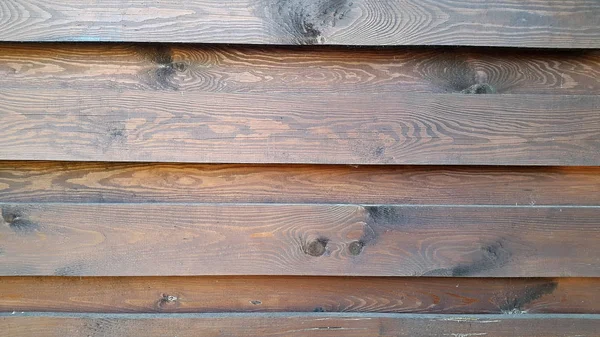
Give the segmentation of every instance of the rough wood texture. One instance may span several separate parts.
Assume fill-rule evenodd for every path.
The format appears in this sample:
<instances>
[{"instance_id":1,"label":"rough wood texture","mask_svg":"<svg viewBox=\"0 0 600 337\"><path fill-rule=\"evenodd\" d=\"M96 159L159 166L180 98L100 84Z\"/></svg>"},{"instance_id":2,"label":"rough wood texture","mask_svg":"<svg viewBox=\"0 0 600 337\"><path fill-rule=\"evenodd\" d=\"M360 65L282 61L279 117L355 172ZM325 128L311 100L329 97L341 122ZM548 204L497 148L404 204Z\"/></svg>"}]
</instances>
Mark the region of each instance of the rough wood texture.
<instances>
[{"instance_id":1,"label":"rough wood texture","mask_svg":"<svg viewBox=\"0 0 600 337\"><path fill-rule=\"evenodd\" d=\"M499 337L532 336L554 337L565 336L596 337L600 324L600 315L426 315L404 314L335 314L317 313L226 314L71 314L49 313L0 313L0 336L12 337L33 336L63 337L74 336L130 336L134 337L197 336L328 336L363 337L368 336L391 337L407 336L414 337L445 336L490 336Z\"/></svg>"},{"instance_id":2,"label":"rough wood texture","mask_svg":"<svg viewBox=\"0 0 600 337\"><path fill-rule=\"evenodd\" d=\"M398 166L264 165L223 165L177 164L50 162L0 162L0 202L39 202L136 203L155 202L172 203L221 202L256 203L338 203L482 205L577 205L600 206L600 167L470 167Z\"/></svg>"},{"instance_id":3,"label":"rough wood texture","mask_svg":"<svg viewBox=\"0 0 600 337\"><path fill-rule=\"evenodd\" d=\"M600 245L600 207L534 206L380 206L334 205L234 204L3 204L0 225L0 275L124 276L227 275L438 276L550 277L563 276L600 276Z\"/></svg>"},{"instance_id":4,"label":"rough wood texture","mask_svg":"<svg viewBox=\"0 0 600 337\"><path fill-rule=\"evenodd\" d=\"M191 312L351 312L401 312L465 314L579 313L600 313L600 278L566 279L507 279L433 278L323 277L242 277L106 277L101 278L59 277L2 277L2 300L0 304L0 311L113 312L146 313L159 312L172 313Z\"/></svg>"},{"instance_id":5,"label":"rough wood texture","mask_svg":"<svg viewBox=\"0 0 600 337\"><path fill-rule=\"evenodd\" d=\"M183 42L262 44L329 44L352 45L456 45L567 48L600 48L600 4L595 0L565 0L561 1L521 0L468 1L458 0L324 0L317 1L299 0L232 0L225 3L217 0L162 1L158 0L112 0L83 2L76 0L4 0L0 8L3 24L0 30L0 41L100 41Z\"/></svg>"},{"instance_id":6,"label":"rough wood texture","mask_svg":"<svg viewBox=\"0 0 600 337\"><path fill-rule=\"evenodd\" d=\"M159 95L149 91L4 90L0 94L0 160L155 161L164 162L249 163L387 164L576 165L600 165L600 96L479 95L431 94L359 94L347 95L311 94L239 94L164 92Z\"/></svg>"},{"instance_id":7,"label":"rough wood texture","mask_svg":"<svg viewBox=\"0 0 600 337\"><path fill-rule=\"evenodd\" d=\"M473 92L507 94L600 94L600 52L592 50L567 51L498 49L490 50L455 48L432 49L380 48L376 49L329 47L262 47L189 45L105 44L6 44L0 44L0 86L5 89L97 89L172 91L241 92L267 93L278 92L301 93L398 93L403 92L448 93Z\"/></svg>"}]
</instances>

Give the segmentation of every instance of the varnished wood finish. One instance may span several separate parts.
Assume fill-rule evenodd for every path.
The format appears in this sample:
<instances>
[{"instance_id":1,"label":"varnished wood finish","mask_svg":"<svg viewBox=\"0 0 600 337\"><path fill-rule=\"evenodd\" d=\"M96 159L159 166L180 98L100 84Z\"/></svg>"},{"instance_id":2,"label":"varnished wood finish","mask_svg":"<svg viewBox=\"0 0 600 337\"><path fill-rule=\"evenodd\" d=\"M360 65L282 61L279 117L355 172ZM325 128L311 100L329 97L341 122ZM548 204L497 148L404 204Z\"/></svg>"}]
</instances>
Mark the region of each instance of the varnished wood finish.
<instances>
[{"instance_id":1,"label":"varnished wood finish","mask_svg":"<svg viewBox=\"0 0 600 337\"><path fill-rule=\"evenodd\" d=\"M436 49L400 48L283 47L183 45L173 44L6 44L0 44L0 87L7 89L77 89L94 90L103 89L126 90L227 92L234 93L348 93L389 93L412 92L432 93L491 92L499 94L581 95L600 93L600 51L562 51L540 50L441 48Z\"/></svg>"},{"instance_id":2,"label":"varnished wood finish","mask_svg":"<svg viewBox=\"0 0 600 337\"><path fill-rule=\"evenodd\" d=\"M600 325L600 1L596 0L135 0L0 0L0 337L41 336L334 336L567 337L598 336Z\"/></svg>"},{"instance_id":3,"label":"varnished wood finish","mask_svg":"<svg viewBox=\"0 0 600 337\"><path fill-rule=\"evenodd\" d=\"M272 203L347 203L398 204L485 205L578 205L599 206L600 200L600 167L447 167L425 166L355 166L303 165L231 165L52 162L0 162L0 202L25 202L141 203L152 202L175 203L245 202Z\"/></svg>"},{"instance_id":4,"label":"varnished wood finish","mask_svg":"<svg viewBox=\"0 0 600 337\"><path fill-rule=\"evenodd\" d=\"M377 206L343 205L229 204L2 204L2 219L0 223L0 275L124 276L227 275L440 276L472 277L477 276L514 277L600 276L600 268L598 264L600 231L600 207L533 206Z\"/></svg>"},{"instance_id":5,"label":"varnished wood finish","mask_svg":"<svg viewBox=\"0 0 600 337\"><path fill-rule=\"evenodd\" d=\"M570 279L523 279L421 278L337 277L255 277L243 276L239 277L62 277L5 277L0 279L2 286L2 300L0 304L0 311L9 312L33 311L134 313L231 312L396 312L465 314L600 313L600 298L597 290L600 286L600 279L594 278Z\"/></svg>"},{"instance_id":6,"label":"varnished wood finish","mask_svg":"<svg viewBox=\"0 0 600 337\"><path fill-rule=\"evenodd\" d=\"M488 336L503 337L526 336L560 337L573 336L596 336L600 323L600 315L422 315L400 314L328 314L324 313L242 314L154 314L150 315L134 314L71 314L49 313L0 313L0 336L12 337L33 336L63 337L76 336L130 336L134 337L193 336L329 336L362 337L368 336L395 337L403 336L416 337L452 335L461 336Z\"/></svg>"},{"instance_id":7,"label":"varnished wood finish","mask_svg":"<svg viewBox=\"0 0 600 337\"><path fill-rule=\"evenodd\" d=\"M159 95L148 91L5 90L0 93L0 160L156 161L161 162L370 164L600 165L600 107L600 96L480 95L430 94L357 94L350 95L308 94L239 94L164 92Z\"/></svg>"},{"instance_id":8,"label":"varnished wood finish","mask_svg":"<svg viewBox=\"0 0 600 337\"><path fill-rule=\"evenodd\" d=\"M528 1L502 0L487 1L441 0L326 0L320 1L298 0L232 0L225 2L214 0L161 1L157 0L107 0L99 2L82 2L78 0L9 0L1 2L0 13L3 19L0 28L0 41L98 41L181 42L274 44L403 45L456 45L567 48L600 48L600 5L597 0Z\"/></svg>"}]
</instances>

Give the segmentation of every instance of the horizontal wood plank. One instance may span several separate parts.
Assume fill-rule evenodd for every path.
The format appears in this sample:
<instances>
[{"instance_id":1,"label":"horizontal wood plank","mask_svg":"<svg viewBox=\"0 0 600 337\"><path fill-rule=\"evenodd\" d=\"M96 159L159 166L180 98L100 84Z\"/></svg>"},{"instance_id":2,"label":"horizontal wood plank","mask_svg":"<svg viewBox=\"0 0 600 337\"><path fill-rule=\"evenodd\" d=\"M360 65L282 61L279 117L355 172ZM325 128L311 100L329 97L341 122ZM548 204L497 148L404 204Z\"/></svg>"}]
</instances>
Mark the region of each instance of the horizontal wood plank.
<instances>
[{"instance_id":1,"label":"horizontal wood plank","mask_svg":"<svg viewBox=\"0 0 600 337\"><path fill-rule=\"evenodd\" d=\"M0 225L0 275L127 276L220 275L434 276L553 277L562 276L600 277L600 248L597 244L600 237L600 207L550 206L414 206L307 205L264 204L1 204L2 218Z\"/></svg>"},{"instance_id":2,"label":"horizontal wood plank","mask_svg":"<svg viewBox=\"0 0 600 337\"><path fill-rule=\"evenodd\" d=\"M9 312L31 311L128 313L243 312L362 312L472 314L600 313L600 278L521 279L517 278L422 278L358 277L284 277L278 276L258 277L242 276L238 277L16 277L0 277L3 299L0 303L0 311Z\"/></svg>"},{"instance_id":3,"label":"horizontal wood plank","mask_svg":"<svg viewBox=\"0 0 600 337\"><path fill-rule=\"evenodd\" d=\"M161 336L270 336L354 336L358 337L371 336L391 337L406 336L493 336L497 337L536 336L552 337L565 336L596 336L600 323L600 315L426 315L404 314L328 314L324 313L219 314L70 314L48 313L9 313L0 315L0 336L15 337L36 335L52 337L81 336L142 336L146 337Z\"/></svg>"},{"instance_id":4,"label":"horizontal wood plank","mask_svg":"<svg viewBox=\"0 0 600 337\"><path fill-rule=\"evenodd\" d=\"M5 90L0 93L0 160L148 161L167 162L240 163L391 164L552 165L600 165L600 96L480 95L428 94L355 94L351 95L305 94L235 94L164 92L159 95L148 91Z\"/></svg>"},{"instance_id":5,"label":"horizontal wood plank","mask_svg":"<svg viewBox=\"0 0 600 337\"><path fill-rule=\"evenodd\" d=\"M600 93L600 51L594 50L563 51L543 50L440 48L374 48L247 46L221 46L166 44L5 44L0 44L0 86L4 89L54 89L183 91L269 93L278 92L301 93L398 93L402 92L447 93L475 92L504 94L579 95Z\"/></svg>"},{"instance_id":6,"label":"horizontal wood plank","mask_svg":"<svg viewBox=\"0 0 600 337\"><path fill-rule=\"evenodd\" d=\"M600 167L491 167L385 166L300 165L223 165L73 162L7 162L0 162L0 202L21 202L145 203L150 202L173 203L334 203L474 205L577 205L600 206Z\"/></svg>"},{"instance_id":7,"label":"horizontal wood plank","mask_svg":"<svg viewBox=\"0 0 600 337\"><path fill-rule=\"evenodd\" d=\"M0 31L0 41L100 41L226 43L259 44L414 45L460 45L558 48L600 48L600 5L597 0L527 1L503 0L485 1L439 0L435 1L409 0L349 0L316 2L304 0L269 1L261 0L232 0L225 2L214 0L161 1L157 0L109 0L97 2L82 2L78 0L5 0L0 9L5 24Z\"/></svg>"}]
</instances>

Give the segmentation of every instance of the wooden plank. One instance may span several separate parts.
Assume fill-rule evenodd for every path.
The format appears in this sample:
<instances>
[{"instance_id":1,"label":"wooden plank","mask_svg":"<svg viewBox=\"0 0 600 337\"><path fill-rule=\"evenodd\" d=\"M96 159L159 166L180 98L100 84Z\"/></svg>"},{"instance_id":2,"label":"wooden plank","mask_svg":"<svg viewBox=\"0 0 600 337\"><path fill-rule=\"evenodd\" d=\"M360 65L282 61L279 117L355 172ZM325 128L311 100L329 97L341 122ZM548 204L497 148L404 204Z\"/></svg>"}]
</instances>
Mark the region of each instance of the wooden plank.
<instances>
[{"instance_id":1,"label":"wooden plank","mask_svg":"<svg viewBox=\"0 0 600 337\"><path fill-rule=\"evenodd\" d=\"M487 279L465 278L317 277L283 277L279 276L259 277L242 276L238 277L9 277L1 277L3 299L0 303L0 311L11 312L32 311L128 313L239 312L396 312L463 314L579 313L600 313L600 278L513 279L493 278Z\"/></svg>"},{"instance_id":2,"label":"wooden plank","mask_svg":"<svg viewBox=\"0 0 600 337\"><path fill-rule=\"evenodd\" d=\"M81 336L142 336L146 337L159 336L292 336L354 336L358 337L371 336L391 337L406 336L414 337L423 336L494 336L498 337L531 336L557 337L562 336L597 336L597 332L600 327L600 315L425 315L403 314L331 314L322 313L218 314L70 314L48 313L0 313L0 336L15 337L36 335L52 337Z\"/></svg>"},{"instance_id":3,"label":"wooden plank","mask_svg":"<svg viewBox=\"0 0 600 337\"><path fill-rule=\"evenodd\" d=\"M235 94L164 92L159 95L146 91L5 90L0 93L0 160L151 161L164 162L249 163L386 164L559 165L600 165L600 96L480 95L428 94L355 94L351 95L311 94Z\"/></svg>"},{"instance_id":4,"label":"wooden plank","mask_svg":"<svg viewBox=\"0 0 600 337\"><path fill-rule=\"evenodd\" d=\"M600 207L552 206L413 206L311 205L269 204L2 204L2 219L0 229L0 275L127 276L220 275L440 276L546 277L569 276L600 277L600 248L597 244L600 237Z\"/></svg>"},{"instance_id":5,"label":"wooden plank","mask_svg":"<svg viewBox=\"0 0 600 337\"><path fill-rule=\"evenodd\" d=\"M0 202L34 203L38 202L133 203L157 202L166 203L228 203L333 203L479 205L577 205L600 206L600 167L470 167L408 166L357 166L305 165L234 165L56 162L0 162Z\"/></svg>"},{"instance_id":6,"label":"wooden plank","mask_svg":"<svg viewBox=\"0 0 600 337\"><path fill-rule=\"evenodd\" d=\"M275 92L306 93L390 93L411 92L434 93L493 92L500 94L527 94L580 95L600 93L600 52L596 50L559 51L549 50L439 48L419 49L396 48L282 47L182 45L176 44L157 45L139 44L5 44L0 44L0 86L4 89L77 89L150 90L271 93Z\"/></svg>"},{"instance_id":7,"label":"wooden plank","mask_svg":"<svg viewBox=\"0 0 600 337\"><path fill-rule=\"evenodd\" d=\"M6 24L0 31L0 41L98 41L226 43L253 44L326 44L353 45L455 45L566 48L600 48L600 4L595 0L582 0L546 1L536 0L518 1L514 0L474 1L449 0L431 1L409 0L351 0L313 2L305 0L272 1L258 0L231 0L226 3L216 0L163 1L157 0L111 0L82 2L78 0L5 0L0 10Z\"/></svg>"}]
</instances>

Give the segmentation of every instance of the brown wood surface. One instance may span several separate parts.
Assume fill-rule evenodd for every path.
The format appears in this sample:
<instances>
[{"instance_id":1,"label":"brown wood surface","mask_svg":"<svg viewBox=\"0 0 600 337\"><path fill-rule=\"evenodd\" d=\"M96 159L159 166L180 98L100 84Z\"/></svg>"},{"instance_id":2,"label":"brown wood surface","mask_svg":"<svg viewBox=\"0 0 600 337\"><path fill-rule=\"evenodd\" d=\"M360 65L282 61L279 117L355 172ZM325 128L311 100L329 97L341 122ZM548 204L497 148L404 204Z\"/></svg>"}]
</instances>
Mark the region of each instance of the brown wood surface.
<instances>
[{"instance_id":1,"label":"brown wood surface","mask_svg":"<svg viewBox=\"0 0 600 337\"><path fill-rule=\"evenodd\" d=\"M139 336L149 337L180 336L350 336L363 337L368 336L391 337L408 336L412 337L427 336L488 336L503 337L526 336L553 337L564 336L596 336L600 325L600 315L431 315L397 314L274 313L266 314L77 314L44 313L0 313L0 336L12 337L31 336L65 337L72 336Z\"/></svg>"},{"instance_id":2,"label":"brown wood surface","mask_svg":"<svg viewBox=\"0 0 600 337\"><path fill-rule=\"evenodd\" d=\"M2 219L0 223L0 275L127 276L218 275L437 276L550 277L565 276L600 276L600 248L597 244L600 237L600 207L550 206L390 206L267 204L46 204L2 204Z\"/></svg>"},{"instance_id":3,"label":"brown wood surface","mask_svg":"<svg viewBox=\"0 0 600 337\"><path fill-rule=\"evenodd\" d=\"M150 202L173 203L218 202L257 203L342 203L476 205L576 205L600 206L600 167L490 167L388 166L273 165L227 165L65 162L0 162L0 202L26 202L143 203Z\"/></svg>"},{"instance_id":4,"label":"brown wood surface","mask_svg":"<svg viewBox=\"0 0 600 337\"><path fill-rule=\"evenodd\" d=\"M0 160L158 161L162 162L247 163L385 164L578 165L600 165L600 96L483 95L429 94L416 93L392 94L252 94L163 92L159 95L151 91L27 90L0 91Z\"/></svg>"},{"instance_id":5,"label":"brown wood surface","mask_svg":"<svg viewBox=\"0 0 600 337\"><path fill-rule=\"evenodd\" d=\"M0 278L2 299L0 303L0 311L8 312L21 311L122 313L243 312L397 312L461 314L600 313L600 278L513 279L491 278L485 279L461 278L319 277L286 277L276 276L260 277L242 276L238 277L8 277Z\"/></svg>"},{"instance_id":6,"label":"brown wood surface","mask_svg":"<svg viewBox=\"0 0 600 337\"><path fill-rule=\"evenodd\" d=\"M329 44L352 45L462 45L561 48L600 48L600 4L595 0L565 0L561 1L521 0L468 1L458 0L329 0L318 1L302 0L231 0L226 2L215 0L162 1L158 0L112 0L84 2L77 0L4 0L0 9L4 24L0 28L0 41L112 41L232 43L253 44Z\"/></svg>"},{"instance_id":7,"label":"brown wood surface","mask_svg":"<svg viewBox=\"0 0 600 337\"><path fill-rule=\"evenodd\" d=\"M561 51L545 50L441 48L434 49L412 48L348 48L336 47L220 46L165 44L12 44L0 44L0 87L7 89L96 89L169 91L242 92L267 93L278 92L301 93L385 93L415 92L434 93L490 92L501 94L600 94L600 52L596 50Z\"/></svg>"}]
</instances>

